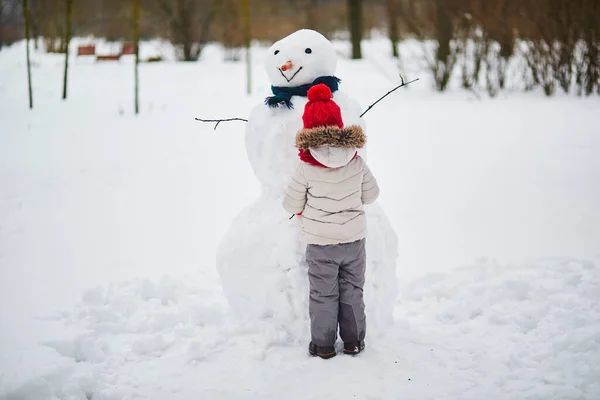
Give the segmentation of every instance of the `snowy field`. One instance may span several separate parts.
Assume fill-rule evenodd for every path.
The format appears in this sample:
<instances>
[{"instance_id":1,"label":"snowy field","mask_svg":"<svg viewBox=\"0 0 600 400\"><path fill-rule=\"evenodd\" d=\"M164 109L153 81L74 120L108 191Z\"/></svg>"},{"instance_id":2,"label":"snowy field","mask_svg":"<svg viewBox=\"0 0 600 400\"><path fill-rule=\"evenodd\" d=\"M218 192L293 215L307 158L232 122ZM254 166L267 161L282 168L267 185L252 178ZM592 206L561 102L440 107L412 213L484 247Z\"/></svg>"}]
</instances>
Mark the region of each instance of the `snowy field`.
<instances>
[{"instance_id":1,"label":"snowy field","mask_svg":"<svg viewBox=\"0 0 600 400\"><path fill-rule=\"evenodd\" d=\"M246 158L242 122L223 123L217 128L194 121L194 117L246 117L251 107L270 93L261 62L263 48L253 49L253 96L245 96L245 64L223 62L219 47L207 47L199 63L161 63L141 65L141 116L133 116L133 60L99 64L73 58L68 102L61 102L62 56L33 53L34 111L27 110L25 50L21 44L0 51L0 400L235 399L600 399L600 99L561 95L548 99L540 93L506 92L493 100L457 90L441 95L434 92L425 67L411 57L411 45L402 45L404 77L422 79L390 96L368 113L369 163L382 188L380 202L394 225L400 241L397 275L399 290L395 311L396 323L385 331L368 331L367 351L355 358L340 356L328 361L308 357L305 343L290 343L268 319L241 323L232 316L222 292L215 266L215 250L236 214L259 195L259 185ZM388 43L377 40L365 43L366 61L348 61L346 44L340 43L338 72L343 88L366 107L398 83L396 62L386 56ZM150 56L154 47L143 48Z\"/></svg>"}]
</instances>

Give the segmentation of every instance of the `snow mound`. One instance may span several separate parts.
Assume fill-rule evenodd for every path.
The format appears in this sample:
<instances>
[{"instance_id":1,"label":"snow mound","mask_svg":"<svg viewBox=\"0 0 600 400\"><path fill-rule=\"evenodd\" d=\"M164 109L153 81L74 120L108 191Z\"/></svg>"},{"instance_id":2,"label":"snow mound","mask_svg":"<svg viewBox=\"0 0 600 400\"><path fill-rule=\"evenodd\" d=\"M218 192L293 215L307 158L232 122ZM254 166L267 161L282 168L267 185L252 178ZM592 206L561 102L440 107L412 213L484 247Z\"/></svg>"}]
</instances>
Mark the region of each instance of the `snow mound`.
<instances>
[{"instance_id":1,"label":"snow mound","mask_svg":"<svg viewBox=\"0 0 600 400\"><path fill-rule=\"evenodd\" d=\"M600 399L600 268L598 263L568 259L552 259L525 265L501 266L492 261L484 260L474 267L455 270L452 274L429 275L413 282L403 290L397 314L403 325L419 331L418 335L426 342L428 337L437 344L432 361L457 379L464 375L466 371L473 370L473 385L461 398L480 398L487 393L502 393L505 398L542 399Z\"/></svg>"},{"instance_id":2,"label":"snow mound","mask_svg":"<svg viewBox=\"0 0 600 400\"><path fill-rule=\"evenodd\" d=\"M305 255L305 245L301 236L301 223L298 217L289 220L289 216L279 210L281 199L264 195L240 213L220 245L217 254L217 262L220 280L227 299L237 318L248 322L257 321L272 323L281 328L290 342L301 344L310 336L308 308L309 291ZM398 256L395 250L397 238L382 209L373 204L366 212L370 231L367 243L367 267L364 293L367 317L367 335L371 337L378 336L394 324L392 316L396 293L396 277L393 260Z\"/></svg>"},{"instance_id":3,"label":"snow mound","mask_svg":"<svg viewBox=\"0 0 600 400\"><path fill-rule=\"evenodd\" d=\"M327 362L309 357L304 345L297 344L276 318L242 322L230 312L220 290L207 280L199 287L199 281L168 279L157 281L141 280L114 284L88 291L72 312L62 314L64 323L84 328L86 332L79 337L46 343L65 357L65 363L0 399L127 399L251 398L276 399L284 392L289 399L326 398L336 399L357 398L387 399L402 393L405 399L479 399L486 397L502 400L521 399L600 399L600 272L600 263L570 259L551 259L523 265L504 266L488 260L443 274L431 274L405 285L396 306L396 325L381 336L370 337L367 352L356 358L339 356ZM326 374L328 385L313 385ZM361 377L349 382L348 376Z\"/></svg>"},{"instance_id":4,"label":"snow mound","mask_svg":"<svg viewBox=\"0 0 600 400\"><path fill-rule=\"evenodd\" d=\"M76 327L85 332L79 336L42 343L72 362L58 368L47 376L32 380L19 389L7 395L7 399L88 399L92 398L119 399L131 395L132 391L118 388L134 388L137 384L134 377L119 374L121 367L150 360L157 360L173 354L182 355L187 362L213 356L225 342L217 332L223 324L227 309L219 289L206 280L202 286L188 284L187 281L164 278L156 282L146 279L111 284L104 288L100 287L88 290L72 311L60 313L56 318L68 326ZM193 282L203 281L197 277L189 280Z\"/></svg>"}]
</instances>

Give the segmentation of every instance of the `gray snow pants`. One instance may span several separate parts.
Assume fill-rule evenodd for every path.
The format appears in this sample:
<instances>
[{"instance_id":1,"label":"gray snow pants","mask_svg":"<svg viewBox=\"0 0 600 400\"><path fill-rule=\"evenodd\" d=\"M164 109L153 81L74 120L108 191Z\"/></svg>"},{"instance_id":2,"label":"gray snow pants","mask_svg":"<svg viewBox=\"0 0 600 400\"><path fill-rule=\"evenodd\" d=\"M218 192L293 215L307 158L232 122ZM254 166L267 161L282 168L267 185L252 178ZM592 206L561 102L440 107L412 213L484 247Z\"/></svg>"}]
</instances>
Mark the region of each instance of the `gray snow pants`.
<instances>
[{"instance_id":1,"label":"gray snow pants","mask_svg":"<svg viewBox=\"0 0 600 400\"><path fill-rule=\"evenodd\" d=\"M333 245L308 245L306 251L310 289L310 296L309 311L311 322L311 334L312 342L318 346L333 346L337 337L337 328L339 323L340 336L345 343L364 340L366 331L366 323L365 308L363 300L363 289L365 281L366 255L365 238L358 241Z\"/></svg>"}]
</instances>

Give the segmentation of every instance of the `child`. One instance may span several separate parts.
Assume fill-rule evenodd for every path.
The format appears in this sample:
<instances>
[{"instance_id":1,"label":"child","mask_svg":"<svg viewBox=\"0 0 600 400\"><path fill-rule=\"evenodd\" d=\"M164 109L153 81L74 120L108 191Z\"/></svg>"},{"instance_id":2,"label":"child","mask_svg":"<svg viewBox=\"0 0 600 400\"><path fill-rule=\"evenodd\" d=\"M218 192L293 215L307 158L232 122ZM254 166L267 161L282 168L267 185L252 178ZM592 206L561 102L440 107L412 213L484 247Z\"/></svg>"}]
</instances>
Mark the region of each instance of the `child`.
<instances>
[{"instance_id":1,"label":"child","mask_svg":"<svg viewBox=\"0 0 600 400\"><path fill-rule=\"evenodd\" d=\"M345 354L357 354L363 350L366 327L363 297L363 288L365 280L366 253L365 248L366 220L363 204L369 204L375 201L379 193L378 185L365 162L357 153L357 149L364 146L366 138L359 125L344 127L339 106L333 101L330 89L323 83L310 88L303 116L304 128L296 134L296 145L299 149L300 161L285 191L284 207L288 212L302 216L303 235L307 244L306 255L310 287L310 298L309 311L311 322L311 341L309 345L309 354L326 359L336 356L335 345L338 322Z\"/></svg>"}]
</instances>

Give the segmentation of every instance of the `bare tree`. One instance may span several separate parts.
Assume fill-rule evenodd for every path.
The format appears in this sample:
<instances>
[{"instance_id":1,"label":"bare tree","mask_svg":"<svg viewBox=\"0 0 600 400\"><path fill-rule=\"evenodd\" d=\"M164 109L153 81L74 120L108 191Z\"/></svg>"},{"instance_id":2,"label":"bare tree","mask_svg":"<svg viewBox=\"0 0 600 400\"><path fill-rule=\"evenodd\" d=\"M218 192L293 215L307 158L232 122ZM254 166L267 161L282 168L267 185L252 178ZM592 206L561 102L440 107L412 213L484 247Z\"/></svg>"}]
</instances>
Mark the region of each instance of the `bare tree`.
<instances>
[{"instance_id":1,"label":"bare tree","mask_svg":"<svg viewBox=\"0 0 600 400\"><path fill-rule=\"evenodd\" d=\"M62 98L63 100L67 98L67 84L68 78L69 56L69 45L71 40L72 20L72 4L73 0L66 0L66 24L65 47L65 64L63 82L63 91Z\"/></svg>"},{"instance_id":2,"label":"bare tree","mask_svg":"<svg viewBox=\"0 0 600 400\"><path fill-rule=\"evenodd\" d=\"M462 88L469 90L475 90L475 86L479 83L480 76L490 44L490 40L486 32L477 25L470 14L465 14L460 20L458 37L456 41L458 47L457 50L461 59Z\"/></svg>"},{"instance_id":3,"label":"bare tree","mask_svg":"<svg viewBox=\"0 0 600 400\"><path fill-rule=\"evenodd\" d=\"M319 0L303 0L303 8L305 12L305 23L307 28L309 29L318 30L318 20L317 22Z\"/></svg>"},{"instance_id":4,"label":"bare tree","mask_svg":"<svg viewBox=\"0 0 600 400\"><path fill-rule=\"evenodd\" d=\"M243 15L244 35L244 39L246 51L246 61L247 83L247 93L250 94L252 89L251 78L251 36L250 13L250 0L242 0L243 4Z\"/></svg>"},{"instance_id":5,"label":"bare tree","mask_svg":"<svg viewBox=\"0 0 600 400\"><path fill-rule=\"evenodd\" d=\"M300 17L299 21L303 27L314 30L320 30L322 27L323 18L319 16L326 16L326 18L330 18L330 13L323 7L336 2L329 0L293 0L292 2L295 13ZM325 34L327 32L321 32Z\"/></svg>"},{"instance_id":6,"label":"bare tree","mask_svg":"<svg viewBox=\"0 0 600 400\"><path fill-rule=\"evenodd\" d=\"M392 55L397 58L399 57L398 48L397 46L399 38L398 29L397 13L396 4L396 0L386 0L387 7L388 25L388 34L391 42L392 48Z\"/></svg>"},{"instance_id":7,"label":"bare tree","mask_svg":"<svg viewBox=\"0 0 600 400\"><path fill-rule=\"evenodd\" d=\"M242 57L242 51L246 46L246 36L248 36L246 29L246 22L250 20L250 13L249 11L250 3L245 0L222 0L216 3L215 9L214 22L211 27L211 39L220 42L224 48L224 60L229 61L240 61Z\"/></svg>"},{"instance_id":8,"label":"bare tree","mask_svg":"<svg viewBox=\"0 0 600 400\"><path fill-rule=\"evenodd\" d=\"M33 31L35 37L42 36L45 50L50 53L64 53L66 45L65 41L66 37L66 22L64 5L66 0L45 0L31 1L29 6L31 15L30 21L30 25Z\"/></svg>"},{"instance_id":9,"label":"bare tree","mask_svg":"<svg viewBox=\"0 0 600 400\"><path fill-rule=\"evenodd\" d=\"M133 9L133 22L135 54L135 66L134 77L135 81L134 85L135 95L134 93L135 111L135 115L139 114L139 52L140 30L140 0L134 0Z\"/></svg>"},{"instance_id":10,"label":"bare tree","mask_svg":"<svg viewBox=\"0 0 600 400\"><path fill-rule=\"evenodd\" d=\"M166 20L170 38L174 45L178 46L179 58L185 61L195 61L199 58L202 48L208 40L210 31L210 23L215 12L215 7L214 0L155 0L159 10Z\"/></svg>"},{"instance_id":11,"label":"bare tree","mask_svg":"<svg viewBox=\"0 0 600 400\"><path fill-rule=\"evenodd\" d=\"M349 27L352 45L352 59L361 59L362 57L361 45L362 35L362 0L347 0L347 4L349 23Z\"/></svg>"},{"instance_id":12,"label":"bare tree","mask_svg":"<svg viewBox=\"0 0 600 400\"><path fill-rule=\"evenodd\" d=\"M600 26L598 22L600 19L600 1L588 1L580 7L579 14L577 20L580 24L580 29L581 43L579 48L583 49L580 59L577 75L579 93L584 93L589 96L595 92L600 96Z\"/></svg>"},{"instance_id":13,"label":"bare tree","mask_svg":"<svg viewBox=\"0 0 600 400\"><path fill-rule=\"evenodd\" d=\"M23 0L23 11L25 23L26 48L27 69L28 81L29 108L32 109L33 107L32 82L31 77L30 47L30 43L29 45L30 37L30 13L28 0Z\"/></svg>"},{"instance_id":14,"label":"bare tree","mask_svg":"<svg viewBox=\"0 0 600 400\"><path fill-rule=\"evenodd\" d=\"M0 1L0 51L5 44L10 43L8 39L9 34L9 30L7 24L8 15L10 11L8 3L4 1Z\"/></svg>"},{"instance_id":15,"label":"bare tree","mask_svg":"<svg viewBox=\"0 0 600 400\"><path fill-rule=\"evenodd\" d=\"M452 46L452 40L454 35L451 11L444 0L436 0L436 27L437 47L435 59L431 69L434 75L436 87L438 91L444 91L448 85L453 68L457 59L456 51Z\"/></svg>"}]
</instances>

